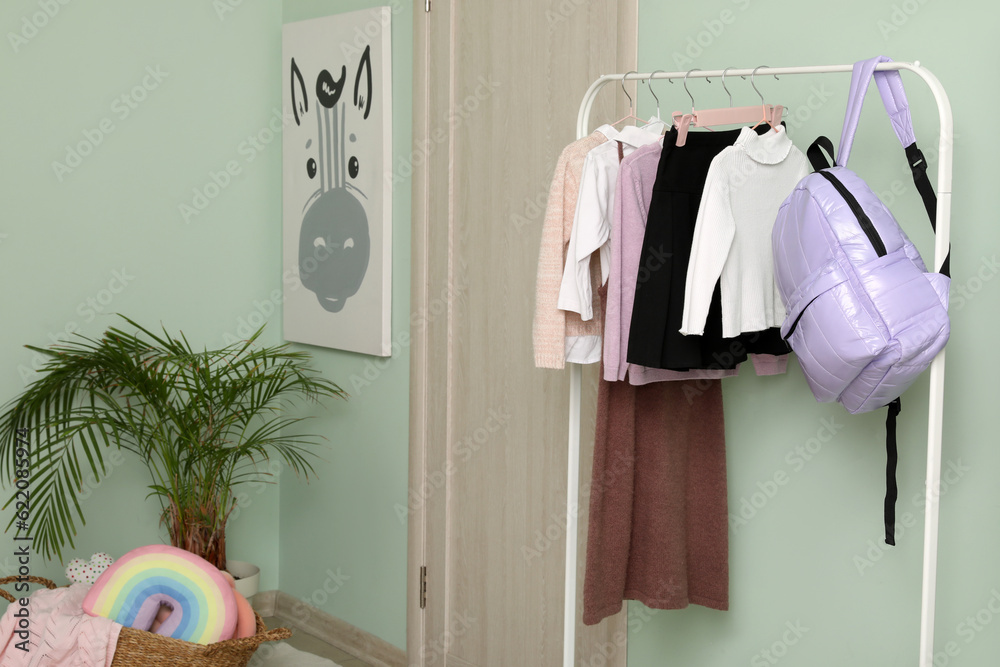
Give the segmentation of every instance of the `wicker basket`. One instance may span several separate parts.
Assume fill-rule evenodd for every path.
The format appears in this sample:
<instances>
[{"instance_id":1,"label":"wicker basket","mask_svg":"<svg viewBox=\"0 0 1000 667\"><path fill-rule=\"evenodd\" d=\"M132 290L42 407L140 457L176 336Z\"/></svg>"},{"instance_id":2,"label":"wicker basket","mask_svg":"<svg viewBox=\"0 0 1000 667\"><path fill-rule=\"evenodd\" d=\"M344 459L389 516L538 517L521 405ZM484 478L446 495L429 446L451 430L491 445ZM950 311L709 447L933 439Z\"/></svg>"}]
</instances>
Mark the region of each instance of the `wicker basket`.
<instances>
[{"instance_id":1,"label":"wicker basket","mask_svg":"<svg viewBox=\"0 0 1000 667\"><path fill-rule=\"evenodd\" d=\"M267 629L260 616L255 611L256 633L253 637L227 640L208 645L201 645L144 631L126 627L121 630L112 667L245 667L256 650L264 642L281 640L290 637L292 633L288 628ZM56 585L51 580L34 576L26 578L31 582L55 589ZM0 585L21 581L19 577L0 577ZM15 601L14 596L0 588L0 596L11 602Z\"/></svg>"}]
</instances>

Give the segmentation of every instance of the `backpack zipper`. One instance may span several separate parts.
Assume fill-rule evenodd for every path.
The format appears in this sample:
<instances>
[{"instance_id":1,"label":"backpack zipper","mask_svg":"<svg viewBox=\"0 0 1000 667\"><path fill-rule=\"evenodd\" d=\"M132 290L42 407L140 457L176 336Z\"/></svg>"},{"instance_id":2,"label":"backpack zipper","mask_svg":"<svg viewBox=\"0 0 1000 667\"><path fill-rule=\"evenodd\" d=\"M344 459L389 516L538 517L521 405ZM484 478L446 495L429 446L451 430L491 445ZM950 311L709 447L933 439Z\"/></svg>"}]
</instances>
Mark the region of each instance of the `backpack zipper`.
<instances>
[{"instance_id":1,"label":"backpack zipper","mask_svg":"<svg viewBox=\"0 0 1000 667\"><path fill-rule=\"evenodd\" d=\"M796 329L800 321L804 315L809 306L821 295L817 295L817 296L810 300L810 302L804 307L800 310L799 314L789 329L788 333L784 337L783 335L783 340L787 343L788 339L792 336Z\"/></svg>"},{"instance_id":2,"label":"backpack zipper","mask_svg":"<svg viewBox=\"0 0 1000 667\"><path fill-rule=\"evenodd\" d=\"M844 199L858 220L862 229L870 241L874 249L879 257L885 256L887 252L884 244L872 222L854 196L834 175L827 171L823 170L816 172L828 180L834 186Z\"/></svg>"}]
</instances>

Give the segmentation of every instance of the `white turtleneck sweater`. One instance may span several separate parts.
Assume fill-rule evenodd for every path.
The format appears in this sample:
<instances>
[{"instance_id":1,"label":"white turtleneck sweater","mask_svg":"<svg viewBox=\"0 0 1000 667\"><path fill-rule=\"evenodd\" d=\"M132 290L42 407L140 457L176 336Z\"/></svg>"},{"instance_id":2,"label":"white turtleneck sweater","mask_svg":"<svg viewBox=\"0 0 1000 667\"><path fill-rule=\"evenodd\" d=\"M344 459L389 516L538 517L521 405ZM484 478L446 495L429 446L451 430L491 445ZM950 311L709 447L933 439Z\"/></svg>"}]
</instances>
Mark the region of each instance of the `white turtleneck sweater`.
<instances>
[{"instance_id":1,"label":"white turtleneck sweater","mask_svg":"<svg viewBox=\"0 0 1000 667\"><path fill-rule=\"evenodd\" d=\"M793 144L781 126L762 135L745 126L735 145L725 148L711 163L696 223L686 282L681 334L702 336L716 282L720 281L723 336L729 338L745 332L760 331L783 324L786 314L774 277L771 231L781 203L810 171L808 160Z\"/></svg>"}]
</instances>

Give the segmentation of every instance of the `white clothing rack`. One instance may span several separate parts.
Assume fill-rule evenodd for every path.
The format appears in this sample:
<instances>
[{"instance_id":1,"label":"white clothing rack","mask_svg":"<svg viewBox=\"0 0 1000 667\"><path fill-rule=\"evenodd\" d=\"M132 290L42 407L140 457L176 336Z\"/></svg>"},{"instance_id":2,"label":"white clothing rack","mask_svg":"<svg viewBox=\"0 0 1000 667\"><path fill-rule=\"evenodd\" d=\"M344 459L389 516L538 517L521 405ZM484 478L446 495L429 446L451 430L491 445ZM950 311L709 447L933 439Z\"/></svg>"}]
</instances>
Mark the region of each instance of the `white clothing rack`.
<instances>
[{"instance_id":1,"label":"white clothing rack","mask_svg":"<svg viewBox=\"0 0 1000 667\"><path fill-rule=\"evenodd\" d=\"M931 364L930 375L925 524L919 667L933 667L933 646L939 514L939 497L937 491L940 482L945 356L943 349ZM575 658L576 596L578 554L577 549L582 369L580 365L570 364L569 444L567 506L568 517L566 555L564 636L564 667L573 667ZM935 247L935 267L941 267L949 251L953 152L953 117L949 98L939 80L919 63L889 62L877 65L876 71L908 70L920 77L930 88L936 99L940 120ZM581 139L588 135L591 110L598 93L606 84L632 80L723 77L723 70L708 71L643 73L603 75L591 85L580 105L576 138ZM755 70L758 76L842 73L852 73L854 64L841 65L773 68L763 66ZM729 69L724 73L729 76L750 76L754 69Z\"/></svg>"}]
</instances>

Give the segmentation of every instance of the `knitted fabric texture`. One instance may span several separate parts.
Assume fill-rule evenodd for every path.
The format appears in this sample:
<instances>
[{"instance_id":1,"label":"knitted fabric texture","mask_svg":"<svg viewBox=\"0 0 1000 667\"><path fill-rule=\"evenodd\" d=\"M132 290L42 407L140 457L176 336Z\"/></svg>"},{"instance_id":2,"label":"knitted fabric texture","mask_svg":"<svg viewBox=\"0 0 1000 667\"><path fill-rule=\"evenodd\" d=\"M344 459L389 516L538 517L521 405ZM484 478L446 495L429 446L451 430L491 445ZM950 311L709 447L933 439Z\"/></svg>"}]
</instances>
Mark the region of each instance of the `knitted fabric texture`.
<instances>
[{"instance_id":1,"label":"knitted fabric texture","mask_svg":"<svg viewBox=\"0 0 1000 667\"><path fill-rule=\"evenodd\" d=\"M681 609L692 603L724 611L729 605L728 516L724 419L721 380L659 382L642 386L600 380L599 384L584 591L583 623L591 625L619 612L625 599L637 600L655 609Z\"/></svg>"},{"instance_id":2,"label":"knitted fabric texture","mask_svg":"<svg viewBox=\"0 0 1000 667\"><path fill-rule=\"evenodd\" d=\"M607 141L607 137L598 131L571 144L564 149L557 163L550 189L545 218L543 222L536 286L536 300L533 327L533 337L535 366L541 368L560 369L565 367L567 338L582 337L595 337L599 340L604 315L600 307L598 292L600 277L599 257L592 256L593 300L594 320L583 322L578 314L560 310L557 304L578 197L583 163L589 151Z\"/></svg>"},{"instance_id":3,"label":"knitted fabric texture","mask_svg":"<svg viewBox=\"0 0 1000 667\"><path fill-rule=\"evenodd\" d=\"M702 335L716 283L720 283L722 310L723 337L731 338L743 333L760 331L783 324L786 314L775 280L771 233L779 208L784 200L810 171L806 156L793 145L783 127L761 136L745 127L735 145L725 149L712 160L698 214L687 275L681 333L688 335Z\"/></svg>"}]
</instances>

